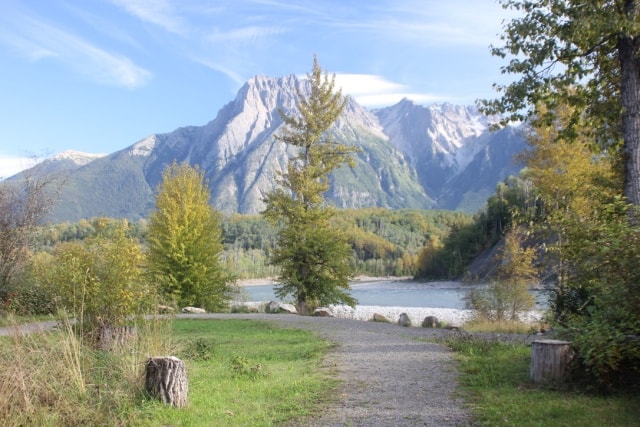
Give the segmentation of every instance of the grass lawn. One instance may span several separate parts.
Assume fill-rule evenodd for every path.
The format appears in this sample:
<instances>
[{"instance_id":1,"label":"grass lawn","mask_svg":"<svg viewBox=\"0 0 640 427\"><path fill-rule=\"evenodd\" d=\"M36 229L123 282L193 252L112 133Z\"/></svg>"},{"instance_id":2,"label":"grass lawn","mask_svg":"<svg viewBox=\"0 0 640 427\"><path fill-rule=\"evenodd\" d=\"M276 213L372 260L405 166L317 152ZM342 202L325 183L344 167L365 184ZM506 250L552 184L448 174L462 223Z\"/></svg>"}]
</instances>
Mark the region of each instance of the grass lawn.
<instances>
[{"instance_id":1,"label":"grass lawn","mask_svg":"<svg viewBox=\"0 0 640 427\"><path fill-rule=\"evenodd\" d=\"M65 426L88 425L143 426L276 426L295 418L307 416L325 401L336 384L331 371L323 367L322 359L331 345L308 331L278 328L264 322L245 320L211 320L179 319L174 321L142 322L138 327L138 338L134 344L109 352L97 350L67 327L50 333L0 337L0 363L5 367L0 373L0 424L8 426ZM143 393L145 362L148 356L174 355L184 360L187 370L189 391L187 408L177 409L160 403Z\"/></svg>"},{"instance_id":2,"label":"grass lawn","mask_svg":"<svg viewBox=\"0 0 640 427\"><path fill-rule=\"evenodd\" d=\"M606 396L573 389L556 389L534 386L529 379L531 348L523 344L491 343L478 339L459 337L450 339L446 342L457 354L460 372L461 392L469 404L479 425L488 426L542 426L546 427L561 426L601 427L606 426L640 426L640 396L629 394Z\"/></svg>"},{"instance_id":3,"label":"grass lawn","mask_svg":"<svg viewBox=\"0 0 640 427\"><path fill-rule=\"evenodd\" d=\"M149 400L145 401L136 415L137 421L143 425L206 426L274 426L298 416L305 416L324 398L335 383L330 377L331 372L322 367L321 359L329 348L328 344L307 331L277 328L267 323L249 320L201 320L181 319L174 322L173 331L176 341L176 354L186 362L189 384L189 406L185 409L174 409Z\"/></svg>"}]
</instances>

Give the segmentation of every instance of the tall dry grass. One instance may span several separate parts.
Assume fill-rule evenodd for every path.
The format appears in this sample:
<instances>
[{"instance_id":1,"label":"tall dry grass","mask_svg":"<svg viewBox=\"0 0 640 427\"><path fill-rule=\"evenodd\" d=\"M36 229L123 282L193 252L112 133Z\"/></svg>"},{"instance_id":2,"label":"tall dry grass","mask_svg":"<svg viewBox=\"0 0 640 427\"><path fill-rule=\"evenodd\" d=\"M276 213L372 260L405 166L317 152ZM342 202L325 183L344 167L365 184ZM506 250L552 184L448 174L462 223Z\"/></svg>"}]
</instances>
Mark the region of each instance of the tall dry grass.
<instances>
[{"instance_id":1,"label":"tall dry grass","mask_svg":"<svg viewBox=\"0 0 640 427\"><path fill-rule=\"evenodd\" d=\"M135 407L144 398L143 387L144 364L148 357L160 354L169 354L171 348L170 335L171 321L163 318L152 318L136 322L136 333L131 339L120 342L106 350L97 349L94 342L68 319L62 320L58 330L25 335L16 327L12 336L0 338L0 396L0 418L5 426L30 426L131 425L135 417Z\"/></svg>"}]
</instances>

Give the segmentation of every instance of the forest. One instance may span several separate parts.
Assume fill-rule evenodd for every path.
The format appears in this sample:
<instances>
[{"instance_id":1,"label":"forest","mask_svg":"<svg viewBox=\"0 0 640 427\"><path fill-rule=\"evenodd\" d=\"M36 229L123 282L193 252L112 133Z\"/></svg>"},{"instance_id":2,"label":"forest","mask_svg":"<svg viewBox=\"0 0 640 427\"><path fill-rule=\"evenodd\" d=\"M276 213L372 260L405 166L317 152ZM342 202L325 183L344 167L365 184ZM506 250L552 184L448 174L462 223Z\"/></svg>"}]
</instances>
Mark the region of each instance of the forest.
<instances>
[{"instance_id":1,"label":"forest","mask_svg":"<svg viewBox=\"0 0 640 427\"><path fill-rule=\"evenodd\" d=\"M451 277L462 271L461 267L447 264L457 262L457 258L442 254L438 259L443 271L451 274L438 275L428 266L421 266L419 261L428 259L422 253L444 241L443 251L454 251L469 261L478 251L490 244L490 240L480 241L497 231L494 226L487 224L475 225L477 221L486 221L487 213L472 216L459 212L436 210L392 210L380 208L338 210L332 221L332 226L344 232L351 246L353 255L351 262L357 274L376 276L414 276L418 272L428 272L420 276L434 279ZM240 279L271 277L277 276L278 272L267 260L270 252L275 247L275 232L266 219L259 215L246 215L235 214L221 218L223 250L222 260L226 267ZM123 220L111 218L94 218L73 223L48 224L37 229L35 241L36 251L50 251L57 243L81 240L96 234L98 229L115 228ZM144 243L147 236L147 220L142 220L128 225L129 235ZM466 239L479 239L471 244L460 240L460 230L491 230L490 234L470 232ZM506 219L496 219L492 221L498 225Z\"/></svg>"}]
</instances>

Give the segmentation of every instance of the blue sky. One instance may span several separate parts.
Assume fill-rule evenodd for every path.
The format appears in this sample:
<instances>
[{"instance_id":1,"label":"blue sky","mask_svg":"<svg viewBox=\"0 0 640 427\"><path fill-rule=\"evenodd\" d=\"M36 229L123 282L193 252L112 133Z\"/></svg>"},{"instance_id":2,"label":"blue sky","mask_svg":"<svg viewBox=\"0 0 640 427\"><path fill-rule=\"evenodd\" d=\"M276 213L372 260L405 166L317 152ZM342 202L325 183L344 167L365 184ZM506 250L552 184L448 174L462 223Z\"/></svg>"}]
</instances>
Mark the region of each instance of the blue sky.
<instances>
[{"instance_id":1,"label":"blue sky","mask_svg":"<svg viewBox=\"0 0 640 427\"><path fill-rule=\"evenodd\" d=\"M236 91L253 75L279 76L308 73L316 53L322 68L335 75L344 92L369 108L392 105L405 97L424 105L435 103L473 104L476 99L495 96L491 84L504 81L499 69L501 62L490 55L489 44L500 44L499 37L506 14L494 0L45 0L2 0L0 19L0 177L5 177L31 164L27 157L47 157L68 149L92 153L110 153L124 148L153 133L169 132L181 126L203 125L214 118L221 107L235 98Z\"/></svg>"}]
</instances>

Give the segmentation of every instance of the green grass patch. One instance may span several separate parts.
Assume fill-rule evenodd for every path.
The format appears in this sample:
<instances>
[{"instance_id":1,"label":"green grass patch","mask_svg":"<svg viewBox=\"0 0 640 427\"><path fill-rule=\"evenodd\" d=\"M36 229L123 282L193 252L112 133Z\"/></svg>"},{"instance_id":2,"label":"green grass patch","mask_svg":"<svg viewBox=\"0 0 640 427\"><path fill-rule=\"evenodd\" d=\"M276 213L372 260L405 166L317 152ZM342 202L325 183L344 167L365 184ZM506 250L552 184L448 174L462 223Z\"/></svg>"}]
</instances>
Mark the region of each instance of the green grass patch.
<instances>
[{"instance_id":1,"label":"green grass patch","mask_svg":"<svg viewBox=\"0 0 640 427\"><path fill-rule=\"evenodd\" d=\"M474 338L469 335L459 335L447 339L445 343L457 353L459 362L461 393L470 406L479 425L488 426L567 426L574 425L599 427L607 425L612 426L637 426L640 419L640 396L628 394L604 396L590 393L573 388L557 389L534 386L529 379L531 348L525 344L490 341L480 338Z\"/></svg>"},{"instance_id":2,"label":"green grass patch","mask_svg":"<svg viewBox=\"0 0 640 427\"><path fill-rule=\"evenodd\" d=\"M468 332L493 332L502 333L525 334L535 333L541 330L548 329L548 325L542 322L534 322L536 323L518 321L502 320L499 321L477 318L465 323L463 329Z\"/></svg>"},{"instance_id":3,"label":"green grass patch","mask_svg":"<svg viewBox=\"0 0 640 427\"><path fill-rule=\"evenodd\" d=\"M209 320L181 319L140 321L133 341L109 351L96 349L83 334L78 334L79 328L67 323L59 330L46 333L0 337L0 397L0 424L8 426L38 425L45 426L105 425L166 426L267 426L280 425L298 417L308 416L320 407L336 384L331 372L322 366L322 359L331 345L308 331L278 328L268 323L246 320ZM187 409L175 409L151 398L144 392L144 365L149 356L175 355L186 362L189 389Z\"/></svg>"},{"instance_id":4,"label":"green grass patch","mask_svg":"<svg viewBox=\"0 0 640 427\"><path fill-rule=\"evenodd\" d=\"M215 320L181 319L174 322L177 356L185 361L189 383L189 406L185 409L175 409L148 399L141 407L137 422L143 425L234 426L269 426L278 425L295 417L308 416L326 396L335 383L330 374L321 364L322 357L329 348L329 344L307 331L278 328L267 323L249 320Z\"/></svg>"}]
</instances>

